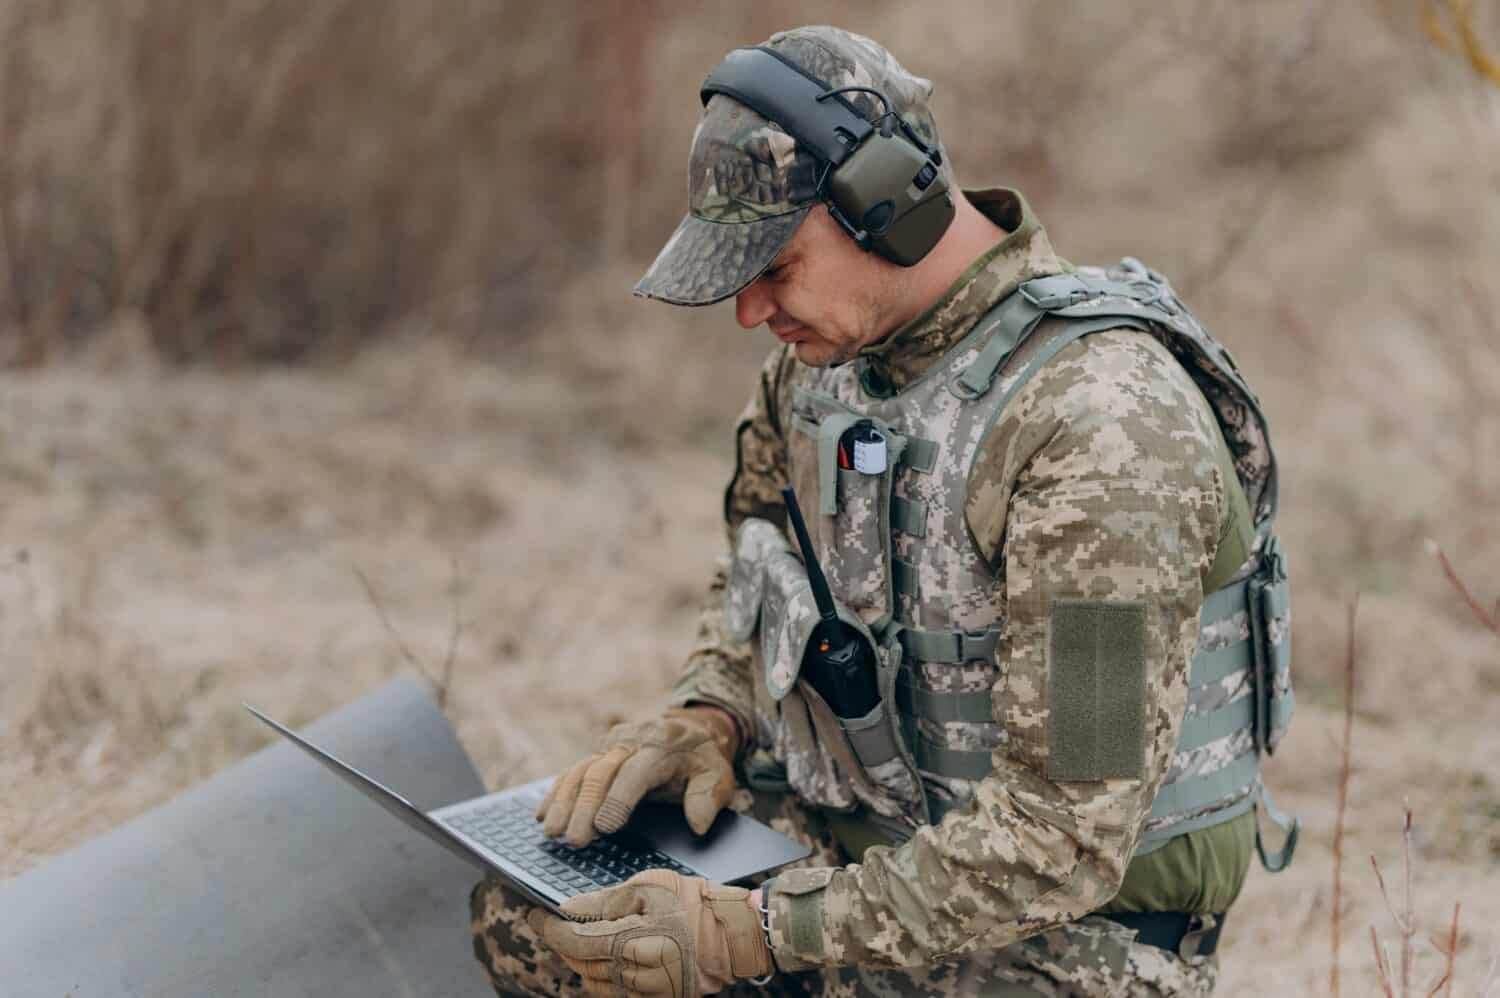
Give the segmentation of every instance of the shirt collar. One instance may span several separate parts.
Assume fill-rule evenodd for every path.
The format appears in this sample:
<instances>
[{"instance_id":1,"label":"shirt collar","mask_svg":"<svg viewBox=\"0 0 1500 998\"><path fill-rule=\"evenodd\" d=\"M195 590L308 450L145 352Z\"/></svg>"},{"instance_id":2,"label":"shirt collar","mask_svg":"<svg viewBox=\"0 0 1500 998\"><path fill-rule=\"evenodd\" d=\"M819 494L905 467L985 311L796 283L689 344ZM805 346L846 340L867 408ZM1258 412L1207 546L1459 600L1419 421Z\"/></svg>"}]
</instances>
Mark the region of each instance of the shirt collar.
<instances>
[{"instance_id":1,"label":"shirt collar","mask_svg":"<svg viewBox=\"0 0 1500 998\"><path fill-rule=\"evenodd\" d=\"M974 261L930 308L880 341L860 350L857 361L862 381L875 395L890 394L902 390L967 334L978 319L1025 281L1072 268L1055 255L1045 233L1022 196L1007 187L964 191L964 195L980 212L1007 232L1003 239ZM889 392L878 390L889 385Z\"/></svg>"}]
</instances>

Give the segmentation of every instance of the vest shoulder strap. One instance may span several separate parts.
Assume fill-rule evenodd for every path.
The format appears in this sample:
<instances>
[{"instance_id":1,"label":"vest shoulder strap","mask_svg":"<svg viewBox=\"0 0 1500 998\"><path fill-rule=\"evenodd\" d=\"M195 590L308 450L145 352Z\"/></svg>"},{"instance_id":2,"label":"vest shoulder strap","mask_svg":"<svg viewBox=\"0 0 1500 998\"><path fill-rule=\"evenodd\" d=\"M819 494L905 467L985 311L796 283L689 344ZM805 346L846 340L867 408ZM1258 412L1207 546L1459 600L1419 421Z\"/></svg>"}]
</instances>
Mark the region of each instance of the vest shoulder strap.
<instances>
[{"instance_id":1,"label":"vest shoulder strap","mask_svg":"<svg viewBox=\"0 0 1500 998\"><path fill-rule=\"evenodd\" d=\"M1277 473L1264 415L1259 403L1227 351L1192 317L1163 276L1128 257L1110 271L1092 268L1027 280L979 321L995 328L975 360L948 382L951 393L970 402L988 394L997 377L1021 344L1029 340L1045 317L1068 320L1051 341L1034 353L1000 399L993 401L990 426L1012 398L1049 359L1080 336L1108 329L1131 327L1153 332L1185 367L1214 410L1232 458L1232 466L1244 492L1254 531L1262 540L1269 535L1277 506Z\"/></svg>"}]
</instances>

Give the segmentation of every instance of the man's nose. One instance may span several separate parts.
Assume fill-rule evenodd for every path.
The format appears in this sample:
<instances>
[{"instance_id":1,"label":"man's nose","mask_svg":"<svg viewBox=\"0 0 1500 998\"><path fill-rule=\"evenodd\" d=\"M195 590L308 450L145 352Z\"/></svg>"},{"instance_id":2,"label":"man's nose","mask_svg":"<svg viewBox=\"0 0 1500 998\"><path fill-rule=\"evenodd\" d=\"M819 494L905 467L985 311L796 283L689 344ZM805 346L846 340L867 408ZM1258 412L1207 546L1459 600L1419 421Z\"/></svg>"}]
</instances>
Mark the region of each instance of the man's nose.
<instances>
[{"instance_id":1,"label":"man's nose","mask_svg":"<svg viewBox=\"0 0 1500 998\"><path fill-rule=\"evenodd\" d=\"M764 287L762 280L758 279L736 295L736 320L744 329L752 329L767 321L775 313L776 305Z\"/></svg>"}]
</instances>

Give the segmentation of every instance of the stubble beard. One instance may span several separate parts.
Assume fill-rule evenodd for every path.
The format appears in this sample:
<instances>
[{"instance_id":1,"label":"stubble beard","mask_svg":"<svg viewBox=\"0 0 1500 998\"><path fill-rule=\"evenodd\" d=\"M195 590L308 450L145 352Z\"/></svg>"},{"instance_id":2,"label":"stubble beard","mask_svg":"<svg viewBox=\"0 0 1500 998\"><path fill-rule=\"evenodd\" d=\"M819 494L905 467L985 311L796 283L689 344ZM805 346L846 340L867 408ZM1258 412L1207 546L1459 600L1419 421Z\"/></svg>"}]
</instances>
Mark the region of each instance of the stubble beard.
<instances>
[{"instance_id":1,"label":"stubble beard","mask_svg":"<svg viewBox=\"0 0 1500 998\"><path fill-rule=\"evenodd\" d=\"M854 360L862 349L882 340L899 326L897 304L908 283L903 280L898 280L885 289L886 293L865 292L854 298L854 309L857 319L858 338L850 342L836 343L819 337L816 346L827 351L821 357L805 357L801 348L809 344L803 343L797 345L797 359L806 366L823 368L840 366Z\"/></svg>"}]
</instances>

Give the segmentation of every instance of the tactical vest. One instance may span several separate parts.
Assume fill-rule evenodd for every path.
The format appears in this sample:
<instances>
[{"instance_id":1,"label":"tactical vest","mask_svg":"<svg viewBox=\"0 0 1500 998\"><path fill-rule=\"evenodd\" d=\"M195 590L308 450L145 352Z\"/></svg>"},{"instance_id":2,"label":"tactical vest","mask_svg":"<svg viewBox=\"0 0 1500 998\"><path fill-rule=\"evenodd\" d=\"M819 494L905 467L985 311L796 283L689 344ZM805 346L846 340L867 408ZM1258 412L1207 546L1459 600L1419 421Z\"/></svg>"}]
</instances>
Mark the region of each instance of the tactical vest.
<instances>
[{"instance_id":1,"label":"tactical vest","mask_svg":"<svg viewBox=\"0 0 1500 998\"><path fill-rule=\"evenodd\" d=\"M1001 675L995 652L1004 621L994 574L968 532L964 511L968 477L982 442L1006 406L1036 371L1070 343L1093 332L1124 327L1149 331L1183 364L1215 412L1234 471L1224 476L1249 523L1224 541L1208 579L1179 743L1137 842L1136 856L1154 851L1175 836L1237 817L1264 798L1258 759L1277 745L1291 716L1289 605L1284 556L1271 528L1276 514L1276 466L1261 408L1228 354L1178 301L1164 278L1129 257L1111 271L1092 268L1027 281L979 320L967 336L914 381L892 396L861 380L860 364L819 369L793 391L788 432L789 478L805 507L818 502L808 520L813 547L838 601L838 610L874 647L881 702L864 718L839 718L797 672L817 618L801 561L779 525L748 519L738 532L727 602L730 629L746 640L757 632L757 744L745 774L752 784L795 790L807 803L840 813L856 809L893 841L968 801L1006 735L992 712L991 691ZM851 467L840 450L848 430L867 420L885 441L882 466ZM1266 867L1279 870L1290 857L1297 830L1271 808L1266 809L1289 833L1282 855L1272 857L1256 842Z\"/></svg>"}]
</instances>

